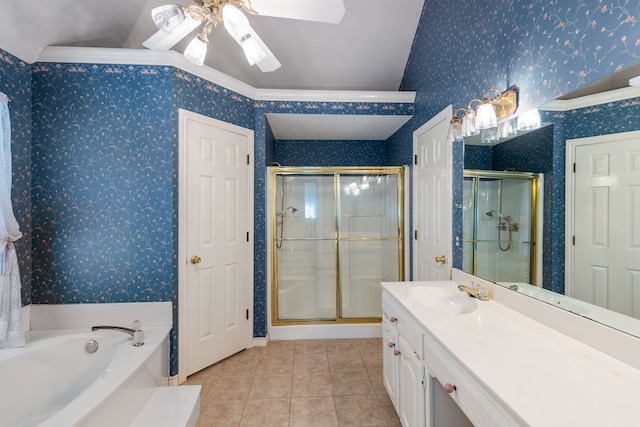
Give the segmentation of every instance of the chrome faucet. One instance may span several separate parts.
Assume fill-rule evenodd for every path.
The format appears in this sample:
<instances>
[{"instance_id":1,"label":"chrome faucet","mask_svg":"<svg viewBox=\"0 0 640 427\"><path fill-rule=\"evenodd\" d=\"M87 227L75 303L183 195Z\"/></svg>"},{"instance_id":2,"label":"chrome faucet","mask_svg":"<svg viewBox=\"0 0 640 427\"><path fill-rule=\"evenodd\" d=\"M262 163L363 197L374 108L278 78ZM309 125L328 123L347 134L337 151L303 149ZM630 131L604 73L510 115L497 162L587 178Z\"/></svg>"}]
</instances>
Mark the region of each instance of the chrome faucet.
<instances>
[{"instance_id":1,"label":"chrome faucet","mask_svg":"<svg viewBox=\"0 0 640 427\"><path fill-rule=\"evenodd\" d=\"M471 296L482 301L486 301L491 300L487 289L483 287L477 286L470 286L458 285L458 290L465 292Z\"/></svg>"},{"instance_id":2,"label":"chrome faucet","mask_svg":"<svg viewBox=\"0 0 640 427\"><path fill-rule=\"evenodd\" d=\"M119 326L104 326L106 325L98 326L94 326L90 329L93 331L102 330L114 330L126 333L130 335L133 339L133 346L138 347L144 345L144 332L140 328L140 322L135 320L132 324L132 328L123 327Z\"/></svg>"}]
</instances>

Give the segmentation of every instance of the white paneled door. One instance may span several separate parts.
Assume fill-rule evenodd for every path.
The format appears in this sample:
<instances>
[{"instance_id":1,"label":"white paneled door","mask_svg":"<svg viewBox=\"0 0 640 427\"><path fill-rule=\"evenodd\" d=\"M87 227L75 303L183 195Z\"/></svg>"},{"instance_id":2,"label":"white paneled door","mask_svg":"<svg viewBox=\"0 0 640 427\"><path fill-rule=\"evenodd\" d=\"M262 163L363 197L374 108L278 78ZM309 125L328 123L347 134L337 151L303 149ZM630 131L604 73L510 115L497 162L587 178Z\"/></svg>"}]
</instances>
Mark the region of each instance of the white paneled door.
<instances>
[{"instance_id":1,"label":"white paneled door","mask_svg":"<svg viewBox=\"0 0 640 427\"><path fill-rule=\"evenodd\" d=\"M183 222L186 241L180 260L185 271L182 293L186 301L181 306L185 321L179 332L186 335L186 376L191 374L248 347L250 341L249 291L252 267L249 228L253 219L250 213L251 205L249 150L253 136L252 131L192 113L181 111L181 132L185 144L181 153L186 159L184 175L186 181L185 222Z\"/></svg>"},{"instance_id":2,"label":"white paneled door","mask_svg":"<svg viewBox=\"0 0 640 427\"><path fill-rule=\"evenodd\" d=\"M413 280L449 280L451 271L452 235L452 146L447 141L448 126L452 116L452 108L449 106L414 132L413 201L413 225L414 231Z\"/></svg>"},{"instance_id":3,"label":"white paneled door","mask_svg":"<svg viewBox=\"0 0 640 427\"><path fill-rule=\"evenodd\" d=\"M574 297L640 319L640 131L571 141L569 145L573 151L569 155L575 161L575 171L573 175L573 200L567 200L572 203L573 235L575 239L572 263L573 286L568 286Z\"/></svg>"}]
</instances>

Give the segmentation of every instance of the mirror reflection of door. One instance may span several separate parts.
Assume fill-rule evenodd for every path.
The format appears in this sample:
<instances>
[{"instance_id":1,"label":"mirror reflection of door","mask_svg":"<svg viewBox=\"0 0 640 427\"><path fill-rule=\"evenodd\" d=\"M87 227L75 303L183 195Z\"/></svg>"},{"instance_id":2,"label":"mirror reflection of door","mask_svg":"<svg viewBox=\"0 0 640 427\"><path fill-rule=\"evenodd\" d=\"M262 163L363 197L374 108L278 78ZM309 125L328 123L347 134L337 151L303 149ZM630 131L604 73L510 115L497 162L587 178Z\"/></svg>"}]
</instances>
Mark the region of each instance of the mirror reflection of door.
<instances>
[{"instance_id":1,"label":"mirror reflection of door","mask_svg":"<svg viewBox=\"0 0 640 427\"><path fill-rule=\"evenodd\" d=\"M568 141L569 153L567 157L575 162L575 170L573 174L572 197L568 194L567 202L572 204L572 216L567 218L574 230L570 240L575 235L575 244L572 248L573 256L569 258L572 280L567 290L569 296L640 319L640 270L637 265L640 254L640 150L638 142L640 132L630 132Z\"/></svg>"}]
</instances>

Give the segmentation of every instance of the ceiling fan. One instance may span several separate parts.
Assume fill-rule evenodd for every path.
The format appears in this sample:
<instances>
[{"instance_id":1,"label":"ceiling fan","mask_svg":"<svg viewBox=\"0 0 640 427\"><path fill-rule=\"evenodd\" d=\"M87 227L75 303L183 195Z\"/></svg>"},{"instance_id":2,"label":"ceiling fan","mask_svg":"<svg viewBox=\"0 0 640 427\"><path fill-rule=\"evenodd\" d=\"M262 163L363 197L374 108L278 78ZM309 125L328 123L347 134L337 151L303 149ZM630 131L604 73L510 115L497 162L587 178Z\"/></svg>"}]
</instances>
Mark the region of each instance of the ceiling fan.
<instances>
[{"instance_id":1,"label":"ceiling fan","mask_svg":"<svg viewBox=\"0 0 640 427\"><path fill-rule=\"evenodd\" d=\"M155 50L168 50L203 23L203 29L194 38L185 49L184 56L196 65L202 65L206 56L209 32L222 21L227 31L243 50L250 65L256 65L264 72L274 71L282 65L250 25L244 12L251 14L339 24L345 12L343 0L193 0L194 4L187 6L173 4L156 7L152 11L152 19L160 30L144 42L143 46Z\"/></svg>"}]
</instances>

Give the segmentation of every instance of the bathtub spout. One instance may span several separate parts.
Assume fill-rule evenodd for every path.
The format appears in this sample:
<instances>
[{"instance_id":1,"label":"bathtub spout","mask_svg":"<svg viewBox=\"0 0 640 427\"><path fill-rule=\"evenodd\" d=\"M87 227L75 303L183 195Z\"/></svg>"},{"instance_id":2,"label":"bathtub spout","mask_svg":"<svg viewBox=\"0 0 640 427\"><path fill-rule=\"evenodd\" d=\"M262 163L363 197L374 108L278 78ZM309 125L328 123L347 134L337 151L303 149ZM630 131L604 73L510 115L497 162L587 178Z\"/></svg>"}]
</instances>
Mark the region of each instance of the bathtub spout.
<instances>
[{"instance_id":1,"label":"bathtub spout","mask_svg":"<svg viewBox=\"0 0 640 427\"><path fill-rule=\"evenodd\" d=\"M133 346L137 347L144 345L144 332L140 329L136 329L118 326L94 326L90 329L93 331L102 330L114 330L126 333L132 336L133 340Z\"/></svg>"}]
</instances>

